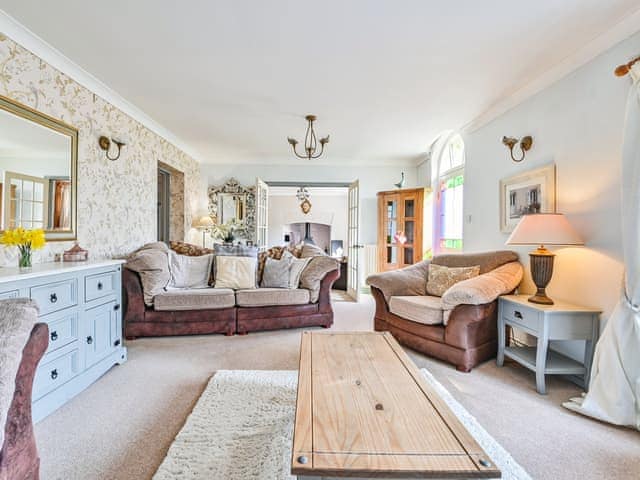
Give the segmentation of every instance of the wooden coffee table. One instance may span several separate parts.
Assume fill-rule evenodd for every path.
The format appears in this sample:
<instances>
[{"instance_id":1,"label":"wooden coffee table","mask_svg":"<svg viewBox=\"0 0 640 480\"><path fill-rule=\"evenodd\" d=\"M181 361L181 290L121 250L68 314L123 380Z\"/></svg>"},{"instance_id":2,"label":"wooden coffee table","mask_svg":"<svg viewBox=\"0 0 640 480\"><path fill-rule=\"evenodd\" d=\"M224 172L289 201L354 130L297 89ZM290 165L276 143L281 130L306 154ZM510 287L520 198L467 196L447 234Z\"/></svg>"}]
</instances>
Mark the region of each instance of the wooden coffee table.
<instances>
[{"instance_id":1,"label":"wooden coffee table","mask_svg":"<svg viewBox=\"0 0 640 480\"><path fill-rule=\"evenodd\" d=\"M298 387L291 473L303 479L320 478L500 478L499 470L432 387L427 383L415 365L389 332L329 333L303 332L301 344Z\"/></svg>"}]
</instances>

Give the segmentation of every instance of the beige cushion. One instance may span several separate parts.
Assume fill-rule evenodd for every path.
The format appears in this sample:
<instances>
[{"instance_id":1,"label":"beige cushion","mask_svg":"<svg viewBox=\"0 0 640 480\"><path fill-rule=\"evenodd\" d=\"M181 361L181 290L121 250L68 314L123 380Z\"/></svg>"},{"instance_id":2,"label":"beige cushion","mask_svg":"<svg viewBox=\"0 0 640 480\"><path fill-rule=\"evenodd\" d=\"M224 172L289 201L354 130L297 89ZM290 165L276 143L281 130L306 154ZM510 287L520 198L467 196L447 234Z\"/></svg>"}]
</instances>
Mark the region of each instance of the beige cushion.
<instances>
[{"instance_id":1,"label":"beige cushion","mask_svg":"<svg viewBox=\"0 0 640 480\"><path fill-rule=\"evenodd\" d=\"M253 257L223 256L216 257L216 269L215 288L221 288L244 289L251 289L256 287L256 271L257 259Z\"/></svg>"},{"instance_id":2,"label":"beige cushion","mask_svg":"<svg viewBox=\"0 0 640 480\"><path fill-rule=\"evenodd\" d=\"M266 258L261 284L261 287L272 288L289 288L289 282L291 263L293 257L290 253L288 257L285 253L281 259Z\"/></svg>"},{"instance_id":3,"label":"beige cushion","mask_svg":"<svg viewBox=\"0 0 640 480\"><path fill-rule=\"evenodd\" d=\"M443 314L441 298L434 296L391 296L389 303L389 309L392 313L408 320L427 325L443 324Z\"/></svg>"},{"instance_id":4,"label":"beige cushion","mask_svg":"<svg viewBox=\"0 0 640 480\"><path fill-rule=\"evenodd\" d=\"M428 273L428 279L426 287L427 294L440 297L453 285L464 280L478 276L480 271L480 266L464 267L448 267L439 265L431 264Z\"/></svg>"},{"instance_id":5,"label":"beige cushion","mask_svg":"<svg viewBox=\"0 0 640 480\"><path fill-rule=\"evenodd\" d=\"M320 256L327 256L327 254L319 247L315 245L311 244L304 244L302 248L301 258L306 258Z\"/></svg>"},{"instance_id":6,"label":"beige cushion","mask_svg":"<svg viewBox=\"0 0 640 480\"><path fill-rule=\"evenodd\" d=\"M146 305L151 306L156 295L164 291L170 281L170 276L168 254L168 249L165 244L158 242L145 245L131 254L127 259L125 267L135 272L140 276L143 292L144 301Z\"/></svg>"},{"instance_id":7,"label":"beige cushion","mask_svg":"<svg viewBox=\"0 0 640 480\"><path fill-rule=\"evenodd\" d=\"M320 256L312 257L308 264L302 272L300 279L300 287L310 290L310 302L315 303L319 300L320 285L322 280L325 276L328 273L339 268L339 263L335 258L324 255Z\"/></svg>"},{"instance_id":8,"label":"beige cushion","mask_svg":"<svg viewBox=\"0 0 640 480\"><path fill-rule=\"evenodd\" d=\"M181 288L207 288L211 273L213 260L213 254L207 254L200 256L190 256L178 254L174 251L169 251L169 265L171 276L170 287Z\"/></svg>"},{"instance_id":9,"label":"beige cushion","mask_svg":"<svg viewBox=\"0 0 640 480\"><path fill-rule=\"evenodd\" d=\"M482 275L457 283L451 287L443 294L442 298L443 308L452 309L461 304L478 305L489 303L495 300L498 296L509 293L517 287L521 281L523 276L523 266L518 262L510 262Z\"/></svg>"},{"instance_id":10,"label":"beige cushion","mask_svg":"<svg viewBox=\"0 0 640 480\"><path fill-rule=\"evenodd\" d=\"M300 305L309 303L310 295L308 290L302 289L267 288L261 288L257 289L241 290L236 291L236 302L238 306L245 307L273 306L280 305Z\"/></svg>"},{"instance_id":11,"label":"beige cushion","mask_svg":"<svg viewBox=\"0 0 640 480\"><path fill-rule=\"evenodd\" d=\"M229 289L207 288L202 289L170 289L155 296L154 301L154 309L160 311L191 310L216 309L235 307L235 296L233 290Z\"/></svg>"},{"instance_id":12,"label":"beige cushion","mask_svg":"<svg viewBox=\"0 0 640 480\"><path fill-rule=\"evenodd\" d=\"M300 280L302 273L313 257L301 258L297 258L288 252L285 253L291 256L291 264L289 274L289 288L294 289L299 288Z\"/></svg>"}]
</instances>

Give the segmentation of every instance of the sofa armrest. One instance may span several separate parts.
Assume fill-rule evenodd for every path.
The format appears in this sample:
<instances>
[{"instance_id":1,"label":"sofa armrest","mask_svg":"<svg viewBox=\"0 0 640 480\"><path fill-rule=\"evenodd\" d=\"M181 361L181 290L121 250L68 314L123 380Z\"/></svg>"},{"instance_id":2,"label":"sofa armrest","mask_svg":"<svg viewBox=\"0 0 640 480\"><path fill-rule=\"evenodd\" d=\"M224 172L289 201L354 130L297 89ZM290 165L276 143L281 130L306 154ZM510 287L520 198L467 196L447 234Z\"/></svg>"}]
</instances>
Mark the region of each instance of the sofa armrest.
<instances>
[{"instance_id":1,"label":"sofa armrest","mask_svg":"<svg viewBox=\"0 0 640 480\"><path fill-rule=\"evenodd\" d=\"M331 300L331 290L334 283L340 276L340 270L338 269L329 272L325 275L321 281L319 295L318 299L319 309L320 313L332 313Z\"/></svg>"},{"instance_id":2,"label":"sofa armrest","mask_svg":"<svg viewBox=\"0 0 640 480\"><path fill-rule=\"evenodd\" d=\"M123 276L122 280L123 292L123 308L124 314L123 319L123 323L140 321L144 321L145 311L146 307L144 302L144 298L141 280L139 274L127 268L123 268Z\"/></svg>"},{"instance_id":3,"label":"sofa armrest","mask_svg":"<svg viewBox=\"0 0 640 480\"><path fill-rule=\"evenodd\" d=\"M522 279L523 275L523 266L518 262L511 262L498 267L491 271L473 278L459 282L450 287L442 296L442 301L443 309L450 310L460 305L483 305L494 301L497 297L511 292L518 286Z\"/></svg>"},{"instance_id":4,"label":"sofa armrest","mask_svg":"<svg viewBox=\"0 0 640 480\"><path fill-rule=\"evenodd\" d=\"M481 305L460 305L454 308L451 312L445 330L445 343L464 350L475 348L493 340L497 341L497 300L493 302Z\"/></svg>"},{"instance_id":5,"label":"sofa armrest","mask_svg":"<svg viewBox=\"0 0 640 480\"><path fill-rule=\"evenodd\" d=\"M370 275L366 280L367 285L376 288L382 292L387 303L392 296L425 295L428 272L429 261L422 261L410 266L402 269Z\"/></svg>"}]
</instances>

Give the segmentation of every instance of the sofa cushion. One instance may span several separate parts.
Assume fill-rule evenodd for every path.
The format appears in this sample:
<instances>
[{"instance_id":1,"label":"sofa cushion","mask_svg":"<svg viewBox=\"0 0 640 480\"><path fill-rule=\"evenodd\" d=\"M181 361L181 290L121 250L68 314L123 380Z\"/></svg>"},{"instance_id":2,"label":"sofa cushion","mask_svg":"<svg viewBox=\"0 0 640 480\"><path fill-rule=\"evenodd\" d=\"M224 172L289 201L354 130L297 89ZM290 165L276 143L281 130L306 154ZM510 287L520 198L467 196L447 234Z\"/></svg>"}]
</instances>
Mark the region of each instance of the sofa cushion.
<instances>
[{"instance_id":1,"label":"sofa cushion","mask_svg":"<svg viewBox=\"0 0 640 480\"><path fill-rule=\"evenodd\" d=\"M170 249L181 255L194 256L200 256L208 254L213 254L214 250L212 249L201 247L198 245L193 244L179 241L170 241L169 245Z\"/></svg>"},{"instance_id":2,"label":"sofa cushion","mask_svg":"<svg viewBox=\"0 0 640 480\"><path fill-rule=\"evenodd\" d=\"M453 268L432 264L429 269L428 275L428 279L426 287L427 294L440 297L453 285L464 280L478 276L480 270L479 266L467 267L457 267Z\"/></svg>"},{"instance_id":3,"label":"sofa cushion","mask_svg":"<svg viewBox=\"0 0 640 480\"><path fill-rule=\"evenodd\" d=\"M237 305L241 307L255 307L266 306L289 305L300 305L309 303L310 297L310 292L305 289L265 288L241 290L235 292Z\"/></svg>"},{"instance_id":4,"label":"sofa cushion","mask_svg":"<svg viewBox=\"0 0 640 480\"><path fill-rule=\"evenodd\" d=\"M164 291L170 281L170 275L168 253L169 251L165 244L159 242L155 242L144 246L132 253L127 259L125 267L139 274L142 286L145 305L151 306L156 295Z\"/></svg>"},{"instance_id":5,"label":"sofa cushion","mask_svg":"<svg viewBox=\"0 0 640 480\"><path fill-rule=\"evenodd\" d=\"M295 289L299 287L301 275L304 270L312 259L312 257L302 258L297 258L287 252L285 256L291 256L291 265L289 275L289 288Z\"/></svg>"},{"instance_id":6,"label":"sofa cushion","mask_svg":"<svg viewBox=\"0 0 640 480\"><path fill-rule=\"evenodd\" d=\"M389 303L389 311L394 314L408 320L427 325L443 324L443 317L442 302L440 297L432 296L391 296Z\"/></svg>"},{"instance_id":7,"label":"sofa cushion","mask_svg":"<svg viewBox=\"0 0 640 480\"><path fill-rule=\"evenodd\" d=\"M256 287L256 258L248 257L222 256L216 257L216 270L215 287L220 288L245 289Z\"/></svg>"},{"instance_id":8,"label":"sofa cushion","mask_svg":"<svg viewBox=\"0 0 640 480\"><path fill-rule=\"evenodd\" d=\"M272 288L289 288L289 282L291 265L293 256L289 254L290 255L284 255L281 259L277 260L273 258L267 258L265 264L262 280L260 285L263 287Z\"/></svg>"},{"instance_id":9,"label":"sofa cushion","mask_svg":"<svg viewBox=\"0 0 640 480\"><path fill-rule=\"evenodd\" d=\"M327 256L327 254L319 247L313 244L305 243L302 247L301 258L304 258L320 256Z\"/></svg>"},{"instance_id":10,"label":"sofa cushion","mask_svg":"<svg viewBox=\"0 0 640 480\"><path fill-rule=\"evenodd\" d=\"M481 275L507 263L520 260L516 252L508 250L502 250L500 251L494 251L478 253L450 254L437 255L431 260L431 264L447 266L448 267L460 267L479 266Z\"/></svg>"},{"instance_id":11,"label":"sofa cushion","mask_svg":"<svg viewBox=\"0 0 640 480\"><path fill-rule=\"evenodd\" d=\"M312 257L308 264L302 272L300 279L300 287L310 290L310 302L314 303L318 302L322 279L330 272L339 268L339 261L333 258L325 255L321 256Z\"/></svg>"},{"instance_id":12,"label":"sofa cushion","mask_svg":"<svg viewBox=\"0 0 640 480\"><path fill-rule=\"evenodd\" d=\"M198 256L181 255L172 250L169 253L169 264L171 276L170 287L181 288L207 288L212 269L213 255L209 254Z\"/></svg>"},{"instance_id":13,"label":"sofa cushion","mask_svg":"<svg viewBox=\"0 0 640 480\"><path fill-rule=\"evenodd\" d=\"M170 289L155 296L154 299L154 309L160 311L191 310L216 309L230 308L235 306L235 296L233 290L225 288L204 288L202 289Z\"/></svg>"},{"instance_id":14,"label":"sofa cushion","mask_svg":"<svg viewBox=\"0 0 640 480\"><path fill-rule=\"evenodd\" d=\"M291 246L274 246L265 251L259 253L258 258L258 267L257 276L259 283L262 281L263 273L267 257L268 258L272 258L277 260L282 258L286 252L289 252L293 257L297 258L301 258L302 249L301 247Z\"/></svg>"}]
</instances>

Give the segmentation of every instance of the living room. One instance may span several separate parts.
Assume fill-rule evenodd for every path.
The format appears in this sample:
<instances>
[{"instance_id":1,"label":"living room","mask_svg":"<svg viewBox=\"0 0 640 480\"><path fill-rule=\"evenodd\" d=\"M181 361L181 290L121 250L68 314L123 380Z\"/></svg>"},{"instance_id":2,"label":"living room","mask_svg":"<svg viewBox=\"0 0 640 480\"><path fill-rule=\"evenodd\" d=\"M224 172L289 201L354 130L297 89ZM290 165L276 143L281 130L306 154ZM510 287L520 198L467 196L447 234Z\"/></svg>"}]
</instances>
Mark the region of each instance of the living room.
<instances>
[{"instance_id":1,"label":"living room","mask_svg":"<svg viewBox=\"0 0 640 480\"><path fill-rule=\"evenodd\" d=\"M640 8L631 0L539 2L520 11L504 0L485 2L311 2L166 2L52 3L0 0L0 169L2 176L0 266L0 480L45 479L455 478L552 479L635 479L640 471L640 321L637 288L638 200Z\"/></svg>"}]
</instances>

